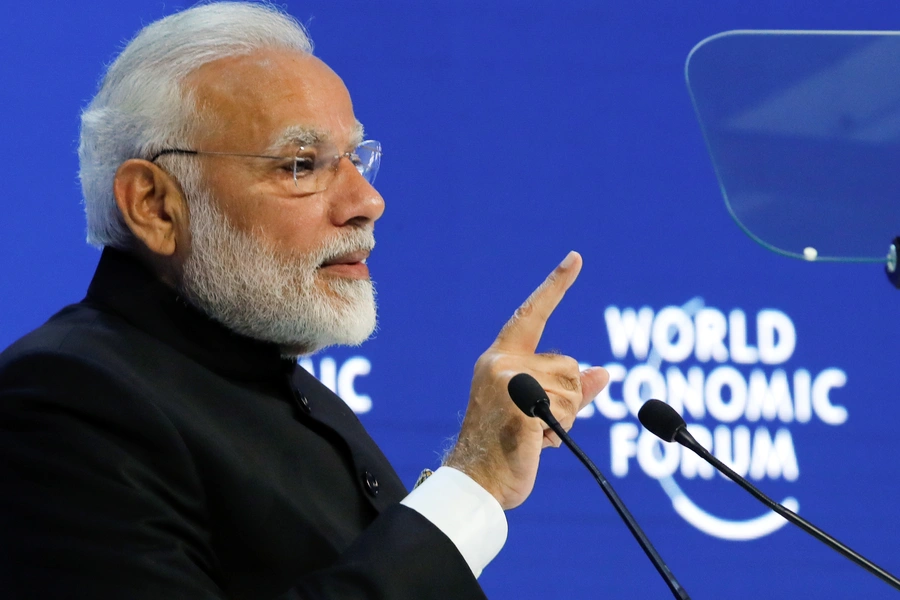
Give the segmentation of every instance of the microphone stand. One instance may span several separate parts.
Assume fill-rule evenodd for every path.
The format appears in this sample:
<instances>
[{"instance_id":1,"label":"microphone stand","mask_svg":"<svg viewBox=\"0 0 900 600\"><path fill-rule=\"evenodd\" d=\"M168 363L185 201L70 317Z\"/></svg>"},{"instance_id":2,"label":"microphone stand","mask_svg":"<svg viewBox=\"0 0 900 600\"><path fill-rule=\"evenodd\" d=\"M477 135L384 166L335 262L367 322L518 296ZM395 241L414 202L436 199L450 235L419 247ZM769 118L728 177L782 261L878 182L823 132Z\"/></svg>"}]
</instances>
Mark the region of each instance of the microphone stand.
<instances>
[{"instance_id":1,"label":"microphone stand","mask_svg":"<svg viewBox=\"0 0 900 600\"><path fill-rule=\"evenodd\" d=\"M663 560L607 479L591 460L570 437L552 414L548 400L544 398L537 402L533 409L533 415L543 420L560 438L563 442L590 471L630 531L663 579L675 597L680 600L690 600L690 597Z\"/></svg>"},{"instance_id":2,"label":"microphone stand","mask_svg":"<svg viewBox=\"0 0 900 600\"><path fill-rule=\"evenodd\" d=\"M880 578L896 589L900 590L900 579L875 564L800 516L771 499L700 445L687 430L685 425L680 425L674 435L674 440L697 454L772 510L817 539L871 573Z\"/></svg>"}]
</instances>

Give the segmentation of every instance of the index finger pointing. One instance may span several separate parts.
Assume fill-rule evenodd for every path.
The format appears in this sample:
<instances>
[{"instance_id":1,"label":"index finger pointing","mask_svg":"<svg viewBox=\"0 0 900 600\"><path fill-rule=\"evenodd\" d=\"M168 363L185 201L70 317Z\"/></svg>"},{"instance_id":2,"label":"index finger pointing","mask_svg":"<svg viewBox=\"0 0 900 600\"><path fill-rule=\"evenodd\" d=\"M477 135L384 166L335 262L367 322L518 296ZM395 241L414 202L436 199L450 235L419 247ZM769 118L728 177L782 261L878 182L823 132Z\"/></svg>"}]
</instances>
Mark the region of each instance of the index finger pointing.
<instances>
[{"instance_id":1,"label":"index finger pointing","mask_svg":"<svg viewBox=\"0 0 900 600\"><path fill-rule=\"evenodd\" d=\"M582 264L581 256L572 250L566 257L547 277L543 282L516 311L500 332L493 345L507 351L534 353L537 347L548 319L579 274Z\"/></svg>"}]
</instances>

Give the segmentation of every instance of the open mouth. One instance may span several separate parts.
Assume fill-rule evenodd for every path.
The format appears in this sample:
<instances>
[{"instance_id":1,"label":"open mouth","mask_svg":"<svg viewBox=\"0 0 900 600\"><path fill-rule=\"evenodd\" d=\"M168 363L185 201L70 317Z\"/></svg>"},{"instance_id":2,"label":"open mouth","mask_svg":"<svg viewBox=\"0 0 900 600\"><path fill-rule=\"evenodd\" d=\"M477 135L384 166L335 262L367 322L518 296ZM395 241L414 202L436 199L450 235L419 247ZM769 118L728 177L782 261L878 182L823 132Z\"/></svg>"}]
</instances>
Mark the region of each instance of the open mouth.
<instances>
[{"instance_id":1,"label":"open mouth","mask_svg":"<svg viewBox=\"0 0 900 600\"><path fill-rule=\"evenodd\" d=\"M370 250L361 250L331 258L322 263L319 267L328 267L338 265L365 264L370 254Z\"/></svg>"},{"instance_id":2,"label":"open mouth","mask_svg":"<svg viewBox=\"0 0 900 600\"><path fill-rule=\"evenodd\" d=\"M369 274L366 262L370 254L371 250L360 250L330 258L322 263L318 269L338 275L357 278L368 278Z\"/></svg>"}]
</instances>

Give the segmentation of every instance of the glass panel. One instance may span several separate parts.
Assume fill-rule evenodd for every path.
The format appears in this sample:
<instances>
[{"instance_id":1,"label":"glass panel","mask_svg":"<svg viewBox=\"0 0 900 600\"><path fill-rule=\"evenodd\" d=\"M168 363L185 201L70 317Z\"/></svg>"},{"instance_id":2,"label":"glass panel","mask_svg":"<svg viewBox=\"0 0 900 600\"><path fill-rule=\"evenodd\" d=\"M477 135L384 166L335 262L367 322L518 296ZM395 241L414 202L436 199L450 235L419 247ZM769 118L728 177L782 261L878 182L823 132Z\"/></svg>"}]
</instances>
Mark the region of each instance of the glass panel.
<instances>
[{"instance_id":1,"label":"glass panel","mask_svg":"<svg viewBox=\"0 0 900 600\"><path fill-rule=\"evenodd\" d=\"M691 51L686 66L687 83L728 210L741 228L762 245L780 254L813 260L884 262L892 239L900 233L900 34L892 32L733 31L707 38Z\"/></svg>"}]
</instances>

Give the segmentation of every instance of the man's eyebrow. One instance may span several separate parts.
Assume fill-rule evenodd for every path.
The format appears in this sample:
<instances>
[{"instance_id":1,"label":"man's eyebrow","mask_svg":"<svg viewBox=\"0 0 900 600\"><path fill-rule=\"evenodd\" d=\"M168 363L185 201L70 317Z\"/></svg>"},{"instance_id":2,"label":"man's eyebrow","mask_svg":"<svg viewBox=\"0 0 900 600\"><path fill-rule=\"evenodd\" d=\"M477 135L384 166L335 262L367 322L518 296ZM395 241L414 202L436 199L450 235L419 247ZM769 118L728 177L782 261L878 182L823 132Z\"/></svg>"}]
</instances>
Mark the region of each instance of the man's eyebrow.
<instances>
[{"instance_id":1,"label":"man's eyebrow","mask_svg":"<svg viewBox=\"0 0 900 600\"><path fill-rule=\"evenodd\" d=\"M288 127L279 135L275 138L268 151L273 154L286 146L310 146L315 145L325 140L328 136L319 130L309 127L295 125Z\"/></svg>"},{"instance_id":2,"label":"man's eyebrow","mask_svg":"<svg viewBox=\"0 0 900 600\"><path fill-rule=\"evenodd\" d=\"M330 137L320 130L310 127L295 125L287 128L278 136L271 145L268 151L270 153L274 153L279 151L286 146L313 146L326 140ZM356 121L350 133L349 144L351 149L357 147L364 139L364 128L361 122Z\"/></svg>"},{"instance_id":3,"label":"man's eyebrow","mask_svg":"<svg viewBox=\"0 0 900 600\"><path fill-rule=\"evenodd\" d=\"M357 120L351 132L350 141L353 148L357 147L364 139L364 127L362 123Z\"/></svg>"}]
</instances>

